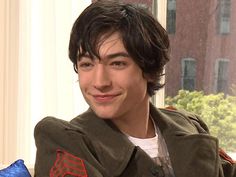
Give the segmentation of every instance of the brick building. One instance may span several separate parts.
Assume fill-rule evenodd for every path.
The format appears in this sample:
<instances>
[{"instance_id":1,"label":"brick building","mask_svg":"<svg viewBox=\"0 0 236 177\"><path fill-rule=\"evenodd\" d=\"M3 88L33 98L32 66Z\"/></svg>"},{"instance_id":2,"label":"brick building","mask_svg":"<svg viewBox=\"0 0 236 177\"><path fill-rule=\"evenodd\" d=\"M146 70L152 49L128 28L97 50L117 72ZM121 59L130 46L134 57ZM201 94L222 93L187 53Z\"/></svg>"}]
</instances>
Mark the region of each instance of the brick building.
<instances>
[{"instance_id":1,"label":"brick building","mask_svg":"<svg viewBox=\"0 0 236 177\"><path fill-rule=\"evenodd\" d=\"M171 43L171 60L166 68L166 95L172 96L176 95L179 89L196 90L202 90L206 93L215 93L219 92L230 93L233 84L236 83L236 32L236 13L231 13L236 11L236 1L230 0L168 0L167 17L167 28Z\"/></svg>"}]
</instances>

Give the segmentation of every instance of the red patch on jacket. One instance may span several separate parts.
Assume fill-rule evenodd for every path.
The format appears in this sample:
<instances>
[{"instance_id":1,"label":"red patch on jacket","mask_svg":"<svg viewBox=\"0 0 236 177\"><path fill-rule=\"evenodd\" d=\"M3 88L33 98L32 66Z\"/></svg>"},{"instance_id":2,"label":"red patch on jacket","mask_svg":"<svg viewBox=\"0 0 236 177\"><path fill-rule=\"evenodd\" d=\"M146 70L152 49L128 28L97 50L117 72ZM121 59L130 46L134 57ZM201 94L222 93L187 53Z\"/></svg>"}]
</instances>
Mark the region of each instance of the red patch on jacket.
<instances>
[{"instance_id":1,"label":"red patch on jacket","mask_svg":"<svg viewBox=\"0 0 236 177\"><path fill-rule=\"evenodd\" d=\"M83 160L65 151L59 150L57 150L57 157L55 162L53 166L50 171L50 177L63 177L66 175L70 175L76 177L88 177Z\"/></svg>"}]
</instances>

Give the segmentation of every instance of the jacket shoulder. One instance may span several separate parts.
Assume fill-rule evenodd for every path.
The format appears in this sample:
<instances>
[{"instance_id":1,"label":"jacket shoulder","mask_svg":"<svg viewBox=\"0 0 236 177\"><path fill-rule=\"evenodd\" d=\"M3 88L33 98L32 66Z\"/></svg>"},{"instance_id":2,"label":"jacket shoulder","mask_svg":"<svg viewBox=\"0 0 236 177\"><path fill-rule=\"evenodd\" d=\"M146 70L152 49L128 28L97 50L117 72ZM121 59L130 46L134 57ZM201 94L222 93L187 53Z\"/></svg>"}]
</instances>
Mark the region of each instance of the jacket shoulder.
<instances>
[{"instance_id":1,"label":"jacket shoulder","mask_svg":"<svg viewBox=\"0 0 236 177\"><path fill-rule=\"evenodd\" d=\"M187 120L196 127L199 133L205 133L209 134L209 129L205 122L196 114L189 112L185 110L179 109L172 107L168 107L164 108L161 108L160 111L174 118L175 117L180 117Z\"/></svg>"},{"instance_id":2,"label":"jacket shoulder","mask_svg":"<svg viewBox=\"0 0 236 177\"><path fill-rule=\"evenodd\" d=\"M39 121L35 127L34 132L35 142L37 150L36 156L35 167L35 172L36 176L46 176L49 174L50 170L55 164L61 152L67 152L72 155L81 159L85 159L89 155L94 153L93 147L90 141L87 137L83 132L83 131L79 125L74 125L67 121L53 117L47 117ZM87 152L89 148L90 152Z\"/></svg>"},{"instance_id":3,"label":"jacket shoulder","mask_svg":"<svg viewBox=\"0 0 236 177\"><path fill-rule=\"evenodd\" d=\"M80 129L79 125L75 127L76 126L67 121L53 117L46 117L39 121L35 127L35 129L34 133L36 137L39 133L54 134L58 133L60 134L67 130L74 129L76 129L78 133L80 133Z\"/></svg>"},{"instance_id":4,"label":"jacket shoulder","mask_svg":"<svg viewBox=\"0 0 236 177\"><path fill-rule=\"evenodd\" d=\"M37 148L39 149L52 148L64 148L75 145L74 144L74 143L78 143L78 141L81 146L85 146L83 145L86 144L85 139L86 141L85 135L82 129L79 125L74 125L71 123L67 121L53 117L46 117L39 121L35 127L34 132L35 143Z\"/></svg>"}]
</instances>

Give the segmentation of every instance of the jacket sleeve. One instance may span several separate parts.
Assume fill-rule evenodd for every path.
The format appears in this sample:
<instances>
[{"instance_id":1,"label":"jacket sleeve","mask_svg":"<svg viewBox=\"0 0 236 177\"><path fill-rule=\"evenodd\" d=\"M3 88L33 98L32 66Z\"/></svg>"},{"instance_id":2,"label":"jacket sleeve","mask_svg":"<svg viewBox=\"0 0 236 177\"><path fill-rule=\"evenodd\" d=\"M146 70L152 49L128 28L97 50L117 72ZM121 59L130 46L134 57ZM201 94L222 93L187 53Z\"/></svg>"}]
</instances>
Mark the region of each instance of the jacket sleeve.
<instances>
[{"instance_id":1,"label":"jacket sleeve","mask_svg":"<svg viewBox=\"0 0 236 177\"><path fill-rule=\"evenodd\" d=\"M236 177L236 162L229 156L220 148L219 149L219 153L218 151L219 157L219 162L220 160L219 167L219 177ZM202 119L198 116L194 114L188 113L186 113L187 115L191 120L191 121L197 129L199 133L204 133L209 134L209 130L207 126Z\"/></svg>"},{"instance_id":2,"label":"jacket sleeve","mask_svg":"<svg viewBox=\"0 0 236 177\"><path fill-rule=\"evenodd\" d=\"M105 177L105 171L96 159L96 154L94 154L93 147L92 145L80 129L76 128L66 121L50 117L47 117L42 120L36 125L34 133L36 146L37 149L35 167L35 177L51 177L58 176L60 174L65 174L73 176Z\"/></svg>"}]
</instances>

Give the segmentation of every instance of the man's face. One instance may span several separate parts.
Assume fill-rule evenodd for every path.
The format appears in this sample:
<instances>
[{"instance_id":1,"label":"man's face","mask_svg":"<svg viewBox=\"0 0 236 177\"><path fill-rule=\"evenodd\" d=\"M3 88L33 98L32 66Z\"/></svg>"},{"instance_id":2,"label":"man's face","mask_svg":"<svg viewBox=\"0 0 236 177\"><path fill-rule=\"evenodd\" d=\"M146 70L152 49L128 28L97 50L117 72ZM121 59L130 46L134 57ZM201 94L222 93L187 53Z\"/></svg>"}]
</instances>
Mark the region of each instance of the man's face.
<instances>
[{"instance_id":1,"label":"man's face","mask_svg":"<svg viewBox=\"0 0 236 177\"><path fill-rule=\"evenodd\" d=\"M82 93L85 99L95 113L100 117L106 119L119 119L131 117L135 116L136 112L148 103L149 97L147 93L147 79L144 78L142 71L139 67L129 55L124 46L121 38L119 33L114 33L100 43L99 53L100 59L96 59L92 60L88 55L82 56L77 63L79 82Z\"/></svg>"}]
</instances>

